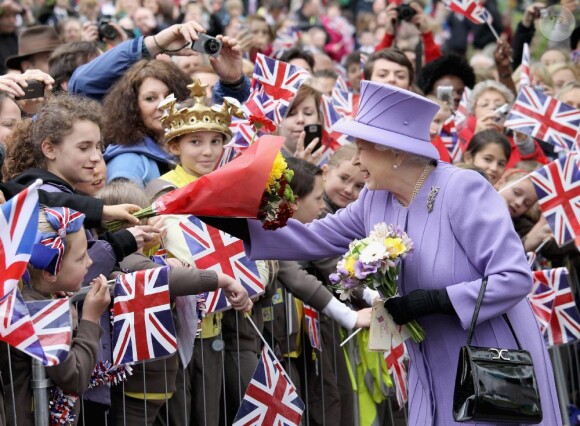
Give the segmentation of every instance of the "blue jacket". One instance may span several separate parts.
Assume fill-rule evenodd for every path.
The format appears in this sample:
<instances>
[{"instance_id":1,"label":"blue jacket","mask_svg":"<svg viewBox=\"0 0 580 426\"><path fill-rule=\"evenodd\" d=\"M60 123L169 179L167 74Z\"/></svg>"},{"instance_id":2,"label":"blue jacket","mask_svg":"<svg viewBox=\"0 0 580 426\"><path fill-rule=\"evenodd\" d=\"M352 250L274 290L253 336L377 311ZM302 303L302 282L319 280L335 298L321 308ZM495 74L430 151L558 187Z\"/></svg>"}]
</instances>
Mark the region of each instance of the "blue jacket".
<instances>
[{"instance_id":1,"label":"blue jacket","mask_svg":"<svg viewBox=\"0 0 580 426\"><path fill-rule=\"evenodd\" d=\"M107 163L107 184L115 179L122 178L129 179L143 188L152 180L160 177L161 174L158 162L174 165L177 160L148 136L145 139L137 144L128 146L115 144L107 146L106 150L104 154L104 158Z\"/></svg>"},{"instance_id":2,"label":"blue jacket","mask_svg":"<svg viewBox=\"0 0 580 426\"><path fill-rule=\"evenodd\" d=\"M122 43L86 64L76 69L69 82L69 93L83 95L100 101L120 77L135 63L143 58L143 36ZM146 137L143 141L131 146L109 145L105 153L105 160L107 164L107 183L115 179L122 178L129 179L143 188L152 180L161 176L158 163L175 164L175 158L167 153L150 138ZM248 99L251 89L250 81L245 75L242 87L236 90L222 85L220 80L214 87L212 97L212 104L222 104L224 97L232 97L243 103Z\"/></svg>"},{"instance_id":3,"label":"blue jacket","mask_svg":"<svg viewBox=\"0 0 580 426\"><path fill-rule=\"evenodd\" d=\"M135 63L143 58L143 36L122 43L91 61L76 69L69 82L69 92L90 97L100 101L117 80ZM243 104L249 97L251 89L250 79L244 76L244 83L240 89L234 89L223 86L219 80L214 87L212 95L212 104L222 104L224 97L233 97Z\"/></svg>"}]
</instances>

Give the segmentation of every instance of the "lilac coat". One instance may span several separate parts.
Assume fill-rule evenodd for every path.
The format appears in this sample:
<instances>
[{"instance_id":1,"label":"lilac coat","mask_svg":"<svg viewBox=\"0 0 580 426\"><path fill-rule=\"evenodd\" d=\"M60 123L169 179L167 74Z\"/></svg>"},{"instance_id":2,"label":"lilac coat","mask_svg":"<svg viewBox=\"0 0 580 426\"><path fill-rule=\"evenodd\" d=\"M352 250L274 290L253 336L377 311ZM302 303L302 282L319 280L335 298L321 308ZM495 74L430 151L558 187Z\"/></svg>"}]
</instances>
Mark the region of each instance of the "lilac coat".
<instances>
[{"instance_id":1,"label":"lilac coat","mask_svg":"<svg viewBox=\"0 0 580 426\"><path fill-rule=\"evenodd\" d=\"M532 286L530 270L504 201L487 181L477 173L439 162L409 207L405 208L389 192L362 190L357 201L334 214L305 226L294 220L286 227L273 232L263 230L258 221L249 221L251 240L245 247L251 259L282 259L303 260L323 258L344 254L352 240L366 237L376 224L382 222L405 227L415 246L413 255L406 260L398 287L403 295L417 289L446 289L458 316L432 315L419 320L426 333L426 340L420 344L410 343L409 400L409 425L453 425L452 401L459 349L465 344L482 277L489 276L488 283L472 345L515 348L515 342L501 314L507 312L521 343L532 355L541 396L544 426L562 425L551 362L526 297ZM440 187L430 213L427 208L428 196L433 186Z\"/></svg>"}]
</instances>

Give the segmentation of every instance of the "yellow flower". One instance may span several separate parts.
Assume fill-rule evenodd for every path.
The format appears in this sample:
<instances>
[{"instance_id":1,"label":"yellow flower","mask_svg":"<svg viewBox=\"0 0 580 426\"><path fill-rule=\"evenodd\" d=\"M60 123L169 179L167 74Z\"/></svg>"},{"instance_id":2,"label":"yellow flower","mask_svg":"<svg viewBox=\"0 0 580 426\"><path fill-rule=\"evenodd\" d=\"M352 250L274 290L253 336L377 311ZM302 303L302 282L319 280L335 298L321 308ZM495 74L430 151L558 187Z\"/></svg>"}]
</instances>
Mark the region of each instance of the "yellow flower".
<instances>
[{"instance_id":1,"label":"yellow flower","mask_svg":"<svg viewBox=\"0 0 580 426\"><path fill-rule=\"evenodd\" d=\"M274 161L271 172L266 185L266 189L270 189L268 188L273 185L277 182L276 181L280 180L283 174L287 168L287 164L283 157L281 153L278 153Z\"/></svg>"},{"instance_id":2,"label":"yellow flower","mask_svg":"<svg viewBox=\"0 0 580 426\"><path fill-rule=\"evenodd\" d=\"M346 260L344 267L348 272L350 277L354 276L354 267L356 262L356 258L352 256L349 256Z\"/></svg>"},{"instance_id":3,"label":"yellow flower","mask_svg":"<svg viewBox=\"0 0 580 426\"><path fill-rule=\"evenodd\" d=\"M394 258L398 256L406 251L406 247L403 242L401 238L386 238L384 242L386 248L389 253L391 258Z\"/></svg>"}]
</instances>

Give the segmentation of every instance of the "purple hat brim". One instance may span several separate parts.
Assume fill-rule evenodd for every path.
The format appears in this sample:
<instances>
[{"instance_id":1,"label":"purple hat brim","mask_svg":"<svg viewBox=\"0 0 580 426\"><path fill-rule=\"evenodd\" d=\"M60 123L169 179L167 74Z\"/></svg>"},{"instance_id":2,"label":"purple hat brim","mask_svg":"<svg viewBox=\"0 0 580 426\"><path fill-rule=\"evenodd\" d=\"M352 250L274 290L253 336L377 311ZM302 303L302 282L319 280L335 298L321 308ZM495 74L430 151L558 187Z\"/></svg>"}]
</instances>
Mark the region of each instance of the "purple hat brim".
<instances>
[{"instance_id":1,"label":"purple hat brim","mask_svg":"<svg viewBox=\"0 0 580 426\"><path fill-rule=\"evenodd\" d=\"M402 151L419 155L436 160L440 159L439 153L433 144L429 141L419 139L365 124L359 122L351 119L342 119L333 125L331 130L335 131L360 139Z\"/></svg>"}]
</instances>

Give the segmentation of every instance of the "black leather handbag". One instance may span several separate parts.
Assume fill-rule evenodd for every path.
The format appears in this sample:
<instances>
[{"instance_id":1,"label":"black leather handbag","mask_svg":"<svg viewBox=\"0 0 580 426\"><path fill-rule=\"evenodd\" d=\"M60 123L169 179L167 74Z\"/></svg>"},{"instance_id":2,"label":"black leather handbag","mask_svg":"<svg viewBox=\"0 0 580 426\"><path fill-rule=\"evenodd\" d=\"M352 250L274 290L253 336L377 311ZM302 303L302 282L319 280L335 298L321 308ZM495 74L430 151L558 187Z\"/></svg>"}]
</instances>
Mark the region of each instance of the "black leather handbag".
<instances>
[{"instance_id":1,"label":"black leather handbag","mask_svg":"<svg viewBox=\"0 0 580 426\"><path fill-rule=\"evenodd\" d=\"M487 276L482 281L466 344L460 350L453 400L453 416L455 421L460 422L523 423L534 424L541 422L543 416L532 359L528 351L523 350L507 315L503 315L514 337L518 349L479 347L471 346L472 337L487 283Z\"/></svg>"}]
</instances>

